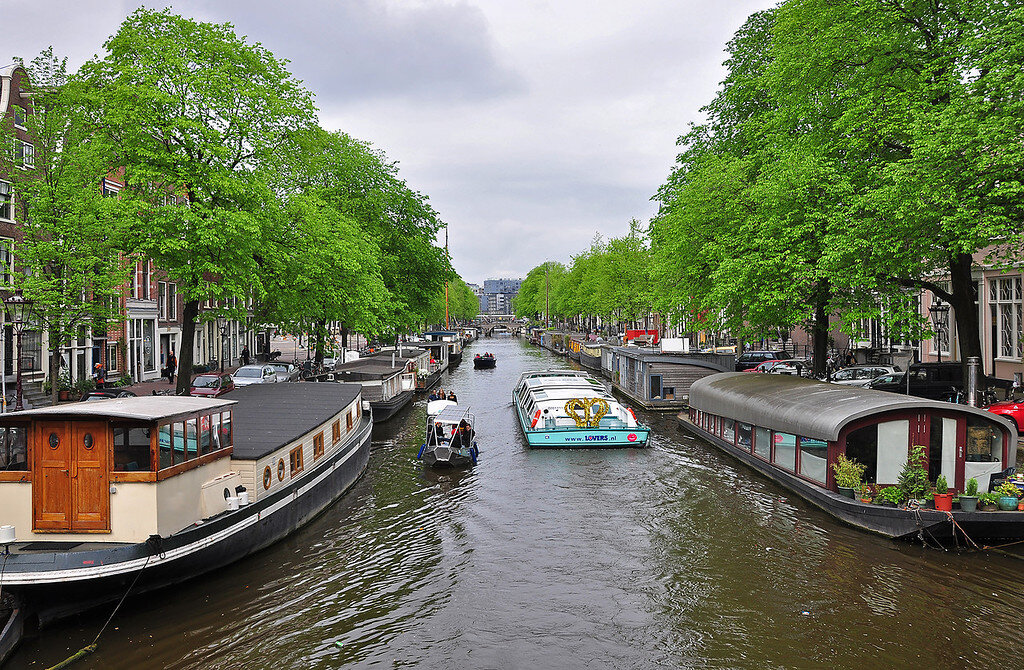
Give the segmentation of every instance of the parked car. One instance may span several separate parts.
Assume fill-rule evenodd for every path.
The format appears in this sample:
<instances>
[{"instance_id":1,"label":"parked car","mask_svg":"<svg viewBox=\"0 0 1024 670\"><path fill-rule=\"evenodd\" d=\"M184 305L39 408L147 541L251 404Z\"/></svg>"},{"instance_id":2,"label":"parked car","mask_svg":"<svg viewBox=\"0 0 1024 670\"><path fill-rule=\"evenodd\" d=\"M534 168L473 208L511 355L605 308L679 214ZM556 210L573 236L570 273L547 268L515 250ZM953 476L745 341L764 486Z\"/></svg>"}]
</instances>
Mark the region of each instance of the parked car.
<instances>
[{"instance_id":1,"label":"parked car","mask_svg":"<svg viewBox=\"0 0 1024 670\"><path fill-rule=\"evenodd\" d=\"M277 383L277 374L274 367L270 364L255 364L239 367L232 376L233 382L236 387L240 387L255 384Z\"/></svg>"},{"instance_id":2,"label":"parked car","mask_svg":"<svg viewBox=\"0 0 1024 670\"><path fill-rule=\"evenodd\" d=\"M782 360L768 360L758 364L757 366L748 368L742 371L744 372L769 373L779 364L783 363Z\"/></svg>"},{"instance_id":3,"label":"parked car","mask_svg":"<svg viewBox=\"0 0 1024 670\"><path fill-rule=\"evenodd\" d=\"M892 375L901 372L899 366L873 365L854 365L842 369L833 374L831 380L833 383L850 386L867 387L871 381L884 375Z\"/></svg>"},{"instance_id":4,"label":"parked car","mask_svg":"<svg viewBox=\"0 0 1024 670\"><path fill-rule=\"evenodd\" d=\"M792 355L784 351L744 351L738 358L735 367L736 371L744 371L748 369L756 367L761 363L768 361L779 360L787 360L792 358Z\"/></svg>"},{"instance_id":5,"label":"parked car","mask_svg":"<svg viewBox=\"0 0 1024 670\"><path fill-rule=\"evenodd\" d=\"M868 388L906 394L908 390L908 381L907 377L909 373L909 395L938 400L946 400L963 389L963 370L960 362L944 362L942 363L920 363L911 365L908 372L885 374L869 382Z\"/></svg>"},{"instance_id":6,"label":"parked car","mask_svg":"<svg viewBox=\"0 0 1024 670\"><path fill-rule=\"evenodd\" d=\"M992 413L1007 417L1013 420L1020 432L1024 432L1024 401L1016 400L1009 400L1001 402L995 403L984 408Z\"/></svg>"},{"instance_id":7,"label":"parked car","mask_svg":"<svg viewBox=\"0 0 1024 670\"><path fill-rule=\"evenodd\" d=\"M782 361L776 361L769 371L771 374L779 374L805 376L809 376L813 369L812 362L804 359L791 359Z\"/></svg>"},{"instance_id":8,"label":"parked car","mask_svg":"<svg viewBox=\"0 0 1024 670\"><path fill-rule=\"evenodd\" d=\"M190 395L200 397L218 397L233 390L235 386L231 375L224 373L199 374L191 381Z\"/></svg>"},{"instance_id":9,"label":"parked car","mask_svg":"<svg viewBox=\"0 0 1024 670\"><path fill-rule=\"evenodd\" d=\"M95 401L115 398L136 397L136 393L120 388L103 388L87 392L81 397L80 401Z\"/></svg>"},{"instance_id":10,"label":"parked car","mask_svg":"<svg viewBox=\"0 0 1024 670\"><path fill-rule=\"evenodd\" d=\"M299 380L300 372L298 367L294 364L283 362L276 361L267 363L274 368L276 373L278 382L290 382Z\"/></svg>"}]
</instances>

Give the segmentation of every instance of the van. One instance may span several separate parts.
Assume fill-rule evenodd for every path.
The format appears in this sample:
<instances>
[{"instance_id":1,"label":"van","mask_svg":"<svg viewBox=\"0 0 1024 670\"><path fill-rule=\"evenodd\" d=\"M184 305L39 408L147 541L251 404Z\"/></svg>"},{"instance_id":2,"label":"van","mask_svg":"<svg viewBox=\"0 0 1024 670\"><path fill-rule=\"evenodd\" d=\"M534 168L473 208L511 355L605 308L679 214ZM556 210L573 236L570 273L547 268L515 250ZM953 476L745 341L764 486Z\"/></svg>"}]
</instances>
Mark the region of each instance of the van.
<instances>
[{"instance_id":1,"label":"van","mask_svg":"<svg viewBox=\"0 0 1024 670\"><path fill-rule=\"evenodd\" d=\"M947 400L964 388L962 363L958 361L937 363L919 363L911 365L908 372L887 374L873 380L868 384L869 388L905 394L908 394L908 385L907 374L909 374L909 394L920 397L936 400Z\"/></svg>"}]
</instances>

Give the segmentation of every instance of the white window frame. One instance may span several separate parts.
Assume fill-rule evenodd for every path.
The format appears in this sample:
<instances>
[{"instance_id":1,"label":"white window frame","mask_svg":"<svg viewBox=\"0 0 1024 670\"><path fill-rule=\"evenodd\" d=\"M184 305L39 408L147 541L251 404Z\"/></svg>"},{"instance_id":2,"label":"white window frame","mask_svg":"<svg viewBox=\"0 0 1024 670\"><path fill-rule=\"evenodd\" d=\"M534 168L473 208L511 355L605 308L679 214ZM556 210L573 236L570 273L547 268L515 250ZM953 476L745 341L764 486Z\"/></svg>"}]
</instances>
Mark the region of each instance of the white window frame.
<instances>
[{"instance_id":1,"label":"white window frame","mask_svg":"<svg viewBox=\"0 0 1024 670\"><path fill-rule=\"evenodd\" d=\"M989 281L989 292L990 312L995 322L993 323L997 341L992 343L996 360L1020 361L1024 350L1024 342L1022 336L1024 317L1022 305L1022 276L993 277ZM1010 339L1009 348L1010 353L1006 353L1004 331L1008 330Z\"/></svg>"},{"instance_id":2,"label":"white window frame","mask_svg":"<svg viewBox=\"0 0 1024 670\"><path fill-rule=\"evenodd\" d=\"M15 197L12 183L5 180L0 180L0 185L6 185L6 193L0 192L0 198L6 198L7 206L8 207L10 216L6 217L0 215L0 220L14 222L15 206Z\"/></svg>"},{"instance_id":3,"label":"white window frame","mask_svg":"<svg viewBox=\"0 0 1024 670\"><path fill-rule=\"evenodd\" d=\"M6 267L0 269L0 286L7 287L13 286L14 264L14 257L15 239L6 237L0 237L0 263L6 264ZM5 252L9 256L5 259L2 257Z\"/></svg>"},{"instance_id":4,"label":"white window frame","mask_svg":"<svg viewBox=\"0 0 1024 670\"><path fill-rule=\"evenodd\" d=\"M167 283L163 281L157 281L158 288L157 293L158 309L159 318L166 321L168 312L167 307Z\"/></svg>"},{"instance_id":5,"label":"white window frame","mask_svg":"<svg viewBox=\"0 0 1024 670\"><path fill-rule=\"evenodd\" d=\"M20 159L21 163L19 167L23 169L35 168L35 163L34 159L35 155L34 150L35 148L33 144L16 139L15 160Z\"/></svg>"},{"instance_id":6,"label":"white window frame","mask_svg":"<svg viewBox=\"0 0 1024 670\"><path fill-rule=\"evenodd\" d=\"M26 122L27 123L28 110L24 107L20 105L14 104L12 109L14 121L14 127L23 130L27 130ZM19 125L18 121L18 113L20 109L22 121Z\"/></svg>"},{"instance_id":7,"label":"white window frame","mask_svg":"<svg viewBox=\"0 0 1024 670\"><path fill-rule=\"evenodd\" d=\"M176 306L177 298L176 282L167 282L167 298L166 298L168 314L168 320L176 320L177 316Z\"/></svg>"}]
</instances>

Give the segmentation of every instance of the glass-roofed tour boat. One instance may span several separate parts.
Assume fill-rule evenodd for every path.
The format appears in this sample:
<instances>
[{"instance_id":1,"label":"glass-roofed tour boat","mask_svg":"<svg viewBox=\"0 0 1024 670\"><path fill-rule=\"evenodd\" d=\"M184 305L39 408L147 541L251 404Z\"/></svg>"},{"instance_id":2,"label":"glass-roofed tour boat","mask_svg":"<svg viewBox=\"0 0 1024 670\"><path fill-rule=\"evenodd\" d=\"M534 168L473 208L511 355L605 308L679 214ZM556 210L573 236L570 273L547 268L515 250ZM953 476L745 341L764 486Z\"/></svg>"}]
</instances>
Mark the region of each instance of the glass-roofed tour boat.
<instances>
[{"instance_id":1,"label":"glass-roofed tour boat","mask_svg":"<svg viewBox=\"0 0 1024 670\"><path fill-rule=\"evenodd\" d=\"M583 372L572 370L544 370L524 373L514 387L512 399L528 444L532 447L622 447L647 446L651 429L638 421L633 411L619 403L601 383Z\"/></svg>"}]
</instances>

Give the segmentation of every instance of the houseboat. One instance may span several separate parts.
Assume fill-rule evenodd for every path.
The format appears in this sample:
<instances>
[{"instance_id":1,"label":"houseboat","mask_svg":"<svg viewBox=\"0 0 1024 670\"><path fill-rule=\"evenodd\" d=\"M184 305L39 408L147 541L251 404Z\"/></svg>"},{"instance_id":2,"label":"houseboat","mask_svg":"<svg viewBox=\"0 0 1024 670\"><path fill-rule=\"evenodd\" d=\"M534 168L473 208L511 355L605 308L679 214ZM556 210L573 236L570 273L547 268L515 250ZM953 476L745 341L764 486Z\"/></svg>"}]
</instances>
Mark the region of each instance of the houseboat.
<instances>
[{"instance_id":1,"label":"houseboat","mask_svg":"<svg viewBox=\"0 0 1024 670\"><path fill-rule=\"evenodd\" d=\"M904 509L863 502L838 494L832 465L841 454L866 466L864 480L882 488L896 483L912 446L924 446L930 481L943 474L952 489L963 492L969 478L977 480L980 492L988 491L993 479L1007 474L1015 465L1018 432L1012 421L972 407L782 375L758 375L730 372L695 380L690 391L689 410L679 415L679 424L843 522L891 538L927 538L942 542L964 533L973 540L1024 539L1024 512L938 511L932 508Z\"/></svg>"},{"instance_id":2,"label":"houseboat","mask_svg":"<svg viewBox=\"0 0 1024 670\"><path fill-rule=\"evenodd\" d=\"M580 359L580 350L583 343L583 336L570 336L567 343L567 355L570 360L579 361Z\"/></svg>"},{"instance_id":3,"label":"houseboat","mask_svg":"<svg viewBox=\"0 0 1024 670\"><path fill-rule=\"evenodd\" d=\"M276 384L235 390L228 399L165 396L131 397L60 405L0 415L0 536L3 540L3 605L11 621L0 620L0 649L10 652L24 627L33 630L59 618L120 598L137 578L132 594L153 591L223 567L288 535L313 518L351 487L367 466L372 423L361 409L361 387L348 384Z\"/></svg>"},{"instance_id":4,"label":"houseboat","mask_svg":"<svg viewBox=\"0 0 1024 670\"><path fill-rule=\"evenodd\" d=\"M373 423L379 423L390 420L411 401L416 389L416 372L410 371L407 361L398 357L386 355L378 356L374 355L353 360L337 366L334 375L336 381L355 383L362 385L363 406L372 409Z\"/></svg>"},{"instance_id":5,"label":"houseboat","mask_svg":"<svg viewBox=\"0 0 1024 670\"><path fill-rule=\"evenodd\" d=\"M448 348L447 358L449 367L458 365L462 359L463 341L461 336L458 331L428 331L423 334L424 338L430 342L445 342Z\"/></svg>"},{"instance_id":6,"label":"houseboat","mask_svg":"<svg viewBox=\"0 0 1024 670\"><path fill-rule=\"evenodd\" d=\"M601 372L601 348L599 344L592 342L584 342L580 344L579 353L579 361L582 367L598 372Z\"/></svg>"},{"instance_id":7,"label":"houseboat","mask_svg":"<svg viewBox=\"0 0 1024 670\"><path fill-rule=\"evenodd\" d=\"M426 350L429 356L426 374L417 374L416 394L425 394L439 382L444 373L448 368L448 347L446 342L436 342L420 341L416 345Z\"/></svg>"},{"instance_id":8,"label":"houseboat","mask_svg":"<svg viewBox=\"0 0 1024 670\"><path fill-rule=\"evenodd\" d=\"M691 385L698 379L721 372L734 370L735 359L732 355L667 353L659 349L629 346L613 348L616 370L612 377L614 388L645 409L658 410L678 410L685 406Z\"/></svg>"},{"instance_id":9,"label":"houseboat","mask_svg":"<svg viewBox=\"0 0 1024 670\"><path fill-rule=\"evenodd\" d=\"M532 447L618 447L647 446L650 428L638 422L632 410L620 404L601 383L581 371L569 370L545 370L524 373L514 387L512 400L528 443Z\"/></svg>"},{"instance_id":10,"label":"houseboat","mask_svg":"<svg viewBox=\"0 0 1024 670\"><path fill-rule=\"evenodd\" d=\"M476 420L470 408L459 406L456 402L441 399L428 402L427 411L425 439L417 455L430 467L465 467L476 463L479 452L475 438Z\"/></svg>"},{"instance_id":11,"label":"houseboat","mask_svg":"<svg viewBox=\"0 0 1024 670\"><path fill-rule=\"evenodd\" d=\"M601 375L607 379L613 379L615 370L617 371L615 355L616 346L609 343L603 343L600 345L601 351Z\"/></svg>"}]
</instances>

